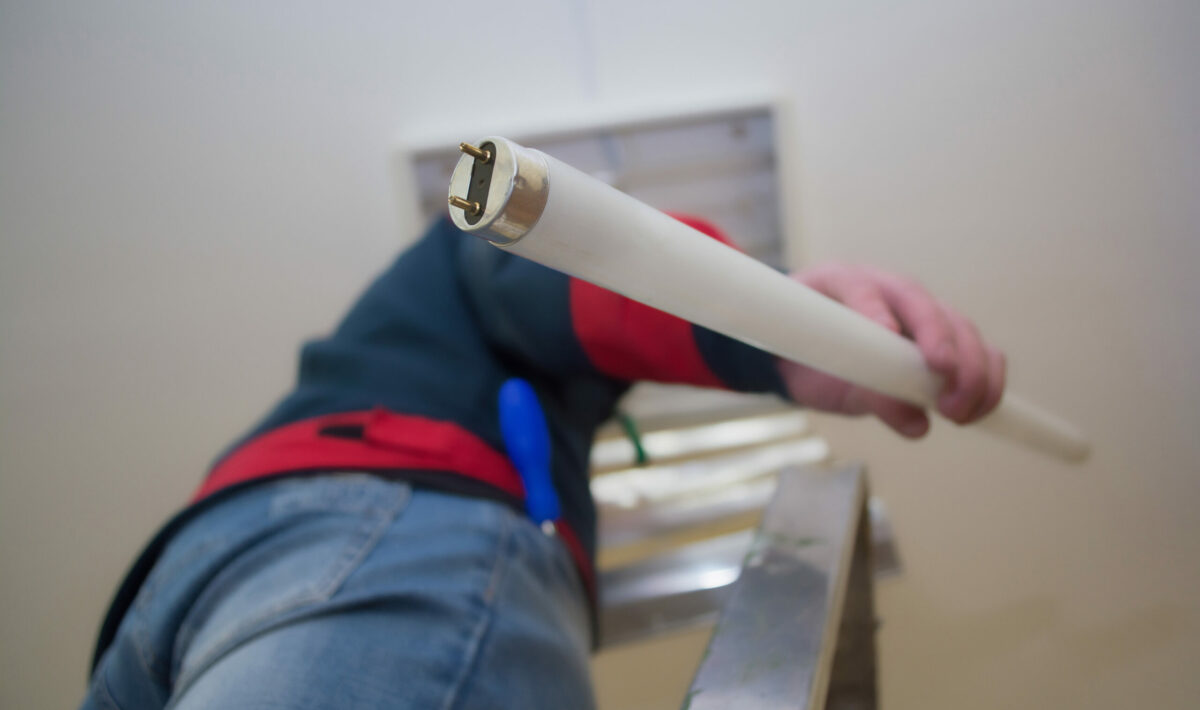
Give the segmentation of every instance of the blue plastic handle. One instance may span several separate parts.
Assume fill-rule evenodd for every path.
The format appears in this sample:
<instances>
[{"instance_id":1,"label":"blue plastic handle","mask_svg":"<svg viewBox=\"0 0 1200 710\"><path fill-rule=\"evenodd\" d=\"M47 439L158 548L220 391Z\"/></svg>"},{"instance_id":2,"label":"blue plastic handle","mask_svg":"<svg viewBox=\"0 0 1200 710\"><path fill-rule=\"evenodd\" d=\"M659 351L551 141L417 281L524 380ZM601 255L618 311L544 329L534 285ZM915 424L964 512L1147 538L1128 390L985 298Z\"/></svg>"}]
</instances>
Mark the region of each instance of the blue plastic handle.
<instances>
[{"instance_id":1,"label":"blue plastic handle","mask_svg":"<svg viewBox=\"0 0 1200 710\"><path fill-rule=\"evenodd\" d=\"M526 511L537 524L557 520L560 514L559 501L551 477L551 449L548 427L536 393L529 381L513 377L504 382L500 389L498 399L501 433L510 458L520 475L526 491Z\"/></svg>"}]
</instances>

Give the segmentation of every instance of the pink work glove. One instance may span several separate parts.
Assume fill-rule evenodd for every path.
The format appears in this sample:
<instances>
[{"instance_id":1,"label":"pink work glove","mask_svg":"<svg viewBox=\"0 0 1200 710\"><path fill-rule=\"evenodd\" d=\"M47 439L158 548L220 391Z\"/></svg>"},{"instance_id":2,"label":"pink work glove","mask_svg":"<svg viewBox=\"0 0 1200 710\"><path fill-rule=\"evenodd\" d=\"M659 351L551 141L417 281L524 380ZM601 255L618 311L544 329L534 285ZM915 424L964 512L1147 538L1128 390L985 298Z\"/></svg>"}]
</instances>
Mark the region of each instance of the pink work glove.
<instances>
[{"instance_id":1,"label":"pink work glove","mask_svg":"<svg viewBox=\"0 0 1200 710\"><path fill-rule=\"evenodd\" d=\"M839 264L825 264L791 275L798 281L916 342L929 367L946 378L936 408L947 418L960 424L970 423L991 411L1000 401L1005 385L1006 360L1002 352L984 342L976 327L969 320L932 297L924 288L914 282L871 267ZM928 432L929 418L923 409L850 383L794 362L778 360L779 369L791 397L799 404L819 410L849 415L873 414L904 437L917 438Z\"/></svg>"}]
</instances>

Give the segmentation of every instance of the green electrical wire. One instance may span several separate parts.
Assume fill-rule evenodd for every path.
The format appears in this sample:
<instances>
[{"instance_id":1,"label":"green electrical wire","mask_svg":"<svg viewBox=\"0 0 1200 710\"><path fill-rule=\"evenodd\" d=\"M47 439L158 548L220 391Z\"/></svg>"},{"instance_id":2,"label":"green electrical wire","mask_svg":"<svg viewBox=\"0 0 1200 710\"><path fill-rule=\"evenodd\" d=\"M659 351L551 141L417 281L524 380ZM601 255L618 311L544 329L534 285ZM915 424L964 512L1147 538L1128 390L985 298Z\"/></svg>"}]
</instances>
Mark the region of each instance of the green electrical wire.
<instances>
[{"instance_id":1,"label":"green electrical wire","mask_svg":"<svg viewBox=\"0 0 1200 710\"><path fill-rule=\"evenodd\" d=\"M622 411L617 411L617 418L621 426L634 448L635 452L635 461L636 465L641 466L648 463L649 459L643 446L640 433L634 420L630 415Z\"/></svg>"}]
</instances>

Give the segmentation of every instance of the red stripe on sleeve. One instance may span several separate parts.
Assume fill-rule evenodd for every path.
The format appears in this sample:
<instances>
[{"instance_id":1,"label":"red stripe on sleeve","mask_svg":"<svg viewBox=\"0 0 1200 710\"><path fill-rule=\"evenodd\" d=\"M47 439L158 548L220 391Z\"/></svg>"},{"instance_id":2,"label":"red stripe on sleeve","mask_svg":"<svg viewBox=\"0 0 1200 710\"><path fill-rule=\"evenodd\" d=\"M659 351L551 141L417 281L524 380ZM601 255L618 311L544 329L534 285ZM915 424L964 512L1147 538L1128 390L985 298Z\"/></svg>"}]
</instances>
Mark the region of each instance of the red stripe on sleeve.
<instances>
[{"instance_id":1,"label":"red stripe on sleeve","mask_svg":"<svg viewBox=\"0 0 1200 710\"><path fill-rule=\"evenodd\" d=\"M717 387L725 386L704 361L693 336L691 323L582 280L573 278L570 282L570 310L573 329L592 365L605 374L623 380L649 380ZM726 244L731 244L730 240L708 221L687 215L672 215L681 222Z\"/></svg>"}]
</instances>

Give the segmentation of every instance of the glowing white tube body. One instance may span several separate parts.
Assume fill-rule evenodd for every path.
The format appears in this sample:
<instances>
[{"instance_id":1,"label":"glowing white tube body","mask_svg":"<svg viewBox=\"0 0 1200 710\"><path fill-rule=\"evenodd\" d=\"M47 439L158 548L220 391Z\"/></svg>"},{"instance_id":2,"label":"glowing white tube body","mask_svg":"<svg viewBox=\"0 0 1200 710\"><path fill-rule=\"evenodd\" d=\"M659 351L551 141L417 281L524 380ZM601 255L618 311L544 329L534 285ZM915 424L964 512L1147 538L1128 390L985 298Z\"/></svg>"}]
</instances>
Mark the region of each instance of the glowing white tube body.
<instances>
[{"instance_id":1,"label":"glowing white tube body","mask_svg":"<svg viewBox=\"0 0 1200 710\"><path fill-rule=\"evenodd\" d=\"M482 234L509 251L783 357L920 406L933 408L942 383L940 377L928 370L915 344L794 280L586 174L552 157L496 137L484 143L496 147L497 158L488 207L475 225L468 224L462 209L451 208L452 219L467 232L486 232L510 199L516 202L529 189L541 189L544 208L520 236L499 238ZM1083 460L1090 447L1082 433L1065 421L1007 392L995 411L973 425L1067 460ZM451 187L451 195L464 191L463 170L470 171L471 158L463 156ZM515 179L507 187L502 183L511 164ZM519 176L525 160L541 164Z\"/></svg>"}]
</instances>

